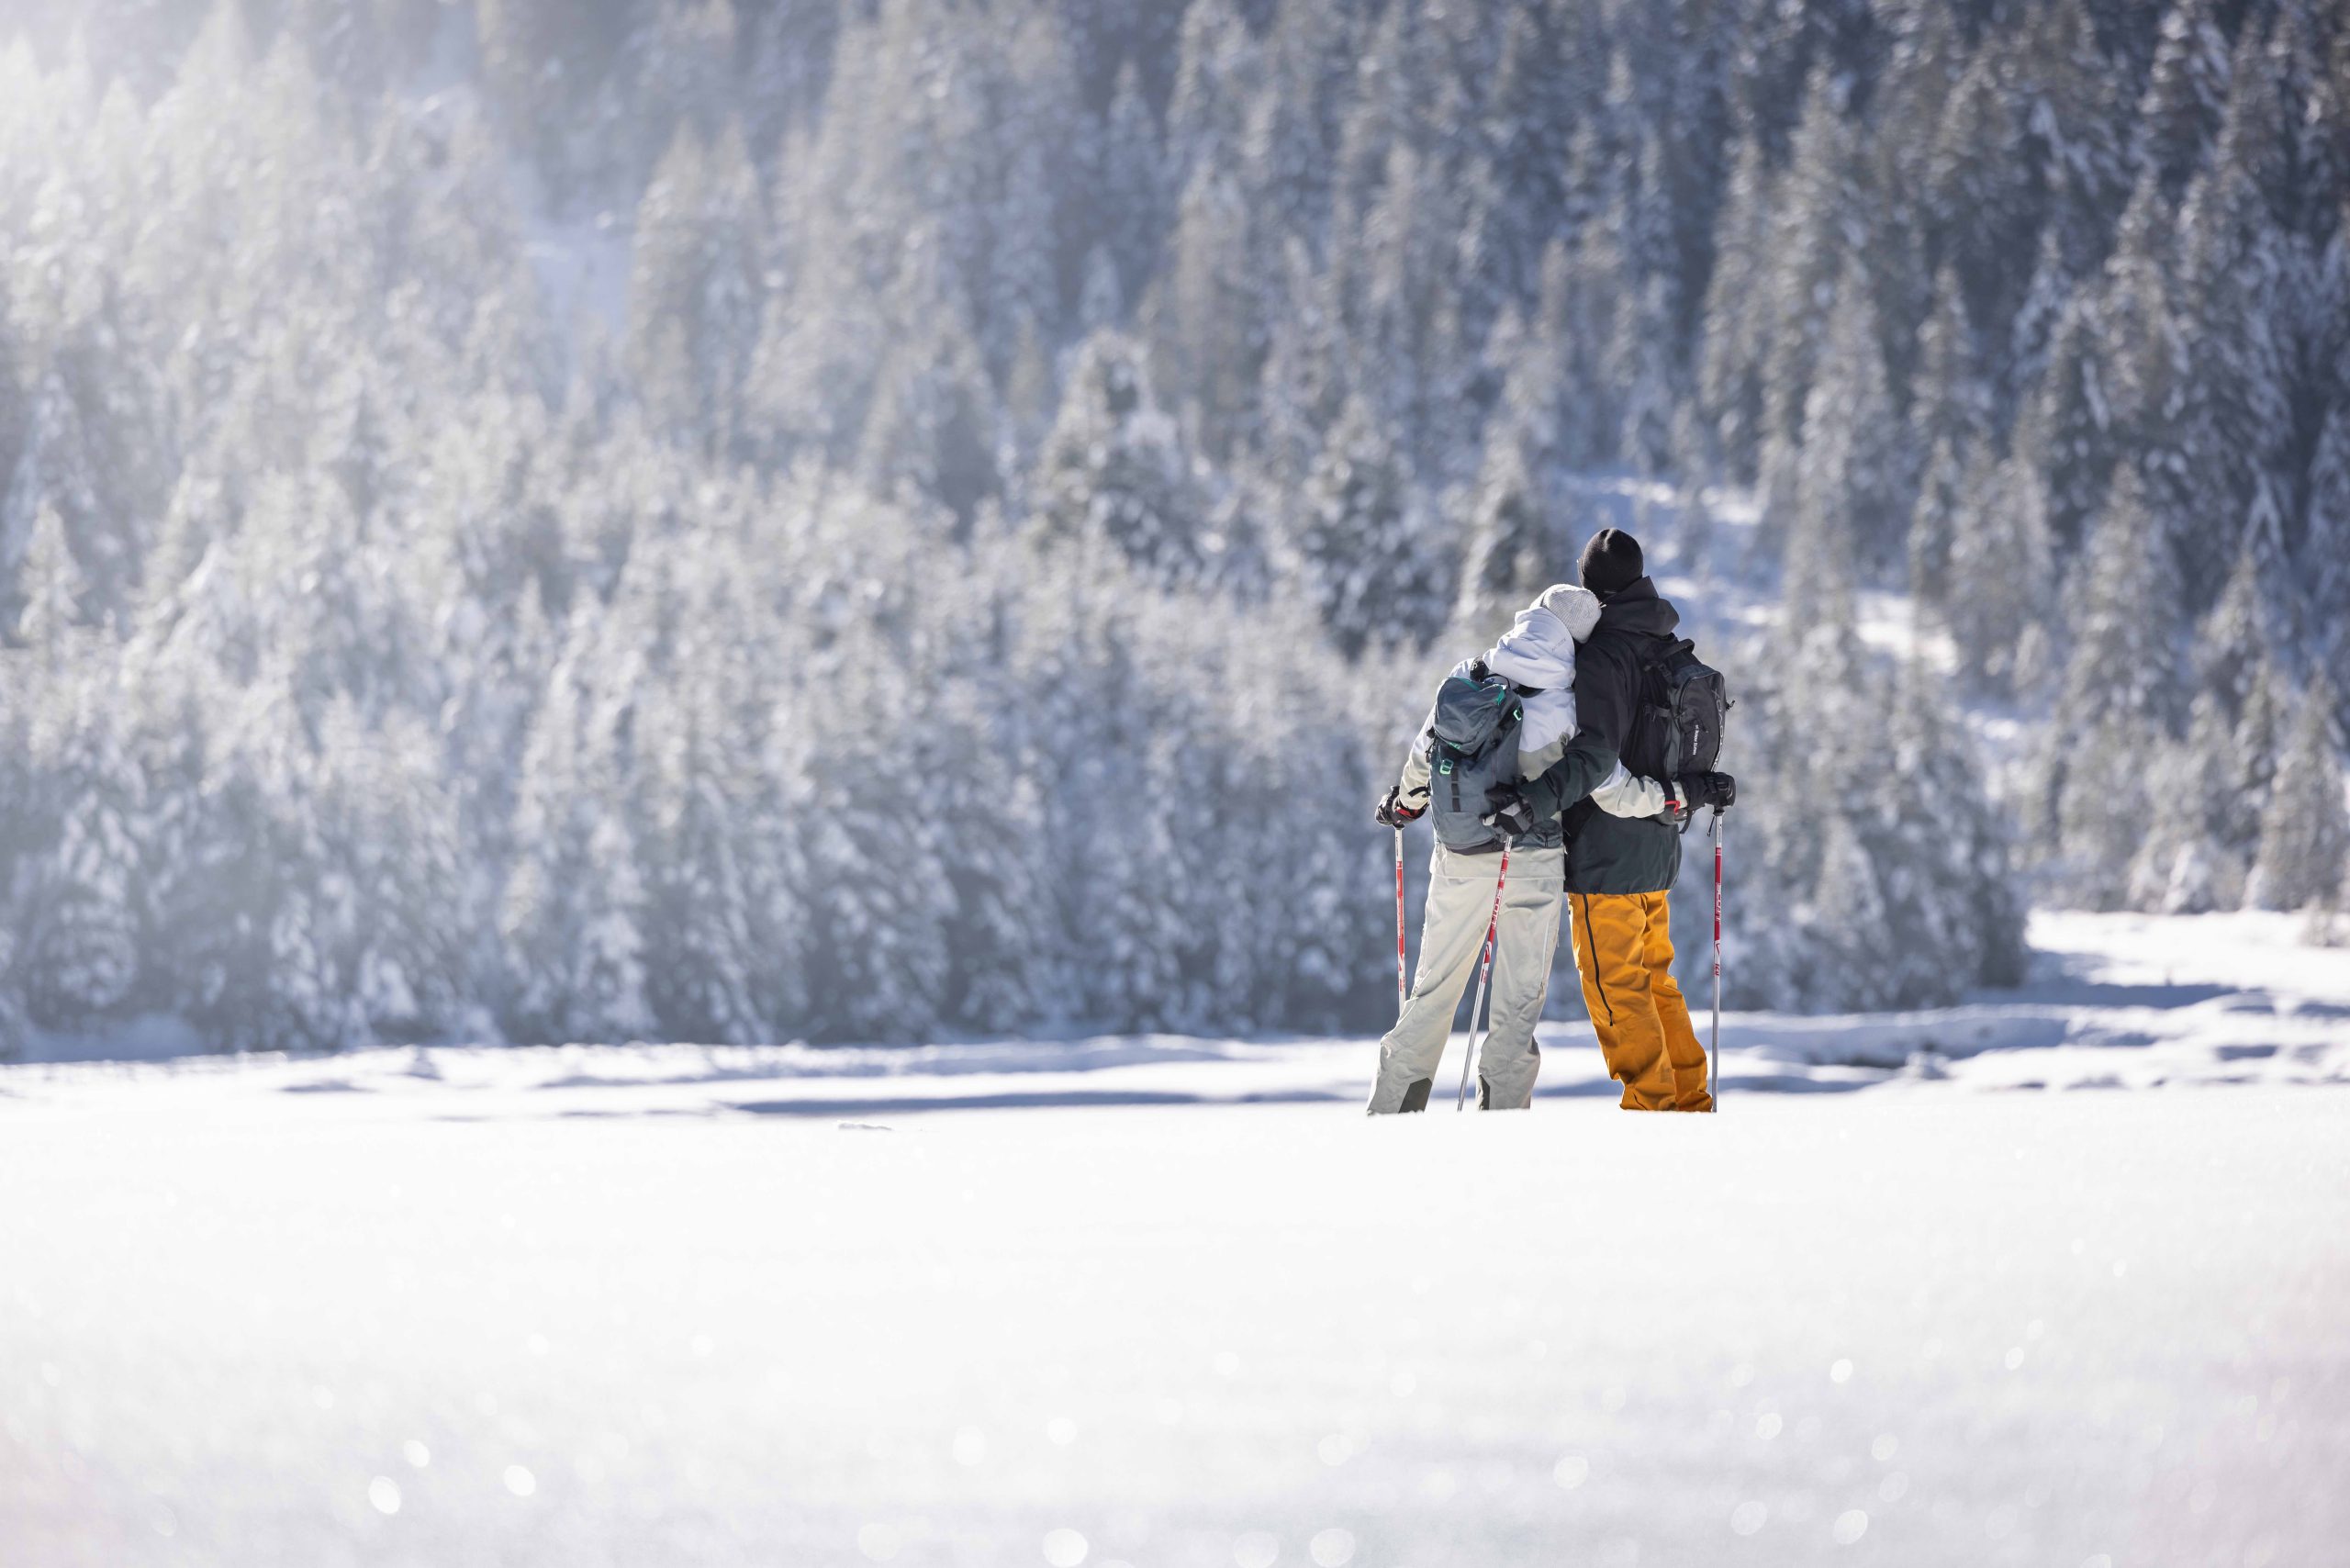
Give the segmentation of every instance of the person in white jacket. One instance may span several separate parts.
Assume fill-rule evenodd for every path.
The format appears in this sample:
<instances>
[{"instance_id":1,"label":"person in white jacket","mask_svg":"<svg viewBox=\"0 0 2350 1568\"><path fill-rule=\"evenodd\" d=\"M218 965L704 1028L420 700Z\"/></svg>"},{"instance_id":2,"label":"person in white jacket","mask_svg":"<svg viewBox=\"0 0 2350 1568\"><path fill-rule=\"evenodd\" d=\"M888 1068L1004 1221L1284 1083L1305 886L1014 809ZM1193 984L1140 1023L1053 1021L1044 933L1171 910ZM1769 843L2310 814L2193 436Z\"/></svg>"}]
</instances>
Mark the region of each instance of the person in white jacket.
<instances>
[{"instance_id":1,"label":"person in white jacket","mask_svg":"<svg viewBox=\"0 0 2350 1568\"><path fill-rule=\"evenodd\" d=\"M1382 1039L1368 1110L1372 1114L1424 1110L1464 990L1476 969L1493 905L1501 857L1498 838L1489 852L1434 846L1418 963L1410 996L1394 1027ZM1533 1030L1542 1012L1561 924L1564 859L1560 819L1553 815L1511 843L1492 976L1491 1026L1477 1065L1481 1109L1512 1109L1528 1106L1539 1065ZM1590 634L1601 612L1597 597L1578 586L1556 585L1545 590L1482 659L1463 660L1454 677L1501 676L1520 700L1517 776L1532 780L1569 758L1578 736L1573 689L1575 644ZM1622 816L1656 816L1673 803L1664 785L1630 776L1606 747L1593 745L1586 765L1598 777L1587 791L1602 809ZM1402 778L1381 803L1377 819L1393 827L1418 818L1428 809L1434 710L1406 756Z\"/></svg>"}]
</instances>

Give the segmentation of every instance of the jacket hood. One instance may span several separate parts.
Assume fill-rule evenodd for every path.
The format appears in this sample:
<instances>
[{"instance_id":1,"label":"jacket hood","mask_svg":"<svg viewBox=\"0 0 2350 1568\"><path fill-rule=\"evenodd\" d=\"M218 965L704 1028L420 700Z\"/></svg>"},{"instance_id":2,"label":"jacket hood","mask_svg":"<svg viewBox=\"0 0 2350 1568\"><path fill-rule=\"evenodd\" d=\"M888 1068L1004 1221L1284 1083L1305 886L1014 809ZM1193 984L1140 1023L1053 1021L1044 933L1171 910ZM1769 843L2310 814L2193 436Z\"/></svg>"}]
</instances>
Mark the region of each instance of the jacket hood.
<instances>
[{"instance_id":1,"label":"jacket hood","mask_svg":"<svg viewBox=\"0 0 2350 1568\"><path fill-rule=\"evenodd\" d=\"M1679 625L1678 610L1657 594L1651 578L1644 576L1606 599L1598 620L1598 629L1644 635L1670 636Z\"/></svg>"},{"instance_id":2,"label":"jacket hood","mask_svg":"<svg viewBox=\"0 0 2350 1568\"><path fill-rule=\"evenodd\" d=\"M1603 613L1596 596L1573 585L1557 585L1547 590L1531 607L1518 613L1511 629L1503 635L1486 657L1487 667L1520 686L1541 691L1570 686L1574 675L1574 644L1589 636Z\"/></svg>"}]
</instances>

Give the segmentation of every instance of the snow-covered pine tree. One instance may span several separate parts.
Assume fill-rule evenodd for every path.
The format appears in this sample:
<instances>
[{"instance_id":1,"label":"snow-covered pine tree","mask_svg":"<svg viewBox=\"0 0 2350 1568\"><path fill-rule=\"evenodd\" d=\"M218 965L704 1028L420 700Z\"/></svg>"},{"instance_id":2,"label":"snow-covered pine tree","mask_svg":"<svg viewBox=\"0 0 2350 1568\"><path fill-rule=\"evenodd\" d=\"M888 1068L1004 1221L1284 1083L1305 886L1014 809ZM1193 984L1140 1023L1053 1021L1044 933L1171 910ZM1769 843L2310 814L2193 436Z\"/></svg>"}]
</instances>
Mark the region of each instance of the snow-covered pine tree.
<instances>
[{"instance_id":1,"label":"snow-covered pine tree","mask_svg":"<svg viewBox=\"0 0 2350 1568\"><path fill-rule=\"evenodd\" d=\"M1971 321L2009 324L2023 304L2034 273L2041 201L2026 137L2026 118L2012 97L2009 51L1997 41L1976 51L1964 69L1945 105L1924 170L1925 188L1920 195L1929 248L1950 266ZM2004 365L1989 366L1994 380L2004 382ZM1988 341L1996 346L2009 335L2003 331Z\"/></svg>"},{"instance_id":2,"label":"snow-covered pine tree","mask_svg":"<svg viewBox=\"0 0 2350 1568\"><path fill-rule=\"evenodd\" d=\"M1814 83L1806 95L1791 162L1777 192L1767 270L1756 306L1766 321L1762 346L1762 423L1758 439L1758 481L1762 491L1762 526L1754 540L1766 550L1784 548L1802 503L1797 466L1807 435L1804 421L1838 303L1838 282L1847 269L1845 252L1859 232L1852 178L1854 137L1824 85Z\"/></svg>"},{"instance_id":3,"label":"snow-covered pine tree","mask_svg":"<svg viewBox=\"0 0 2350 1568\"><path fill-rule=\"evenodd\" d=\"M1300 497L1305 510L1295 538L1306 581L1327 635L1348 659L1374 642L1424 644L1441 628L1446 612L1440 566L1427 537L1427 521L1415 490L1408 459L1397 451L1370 403L1350 398Z\"/></svg>"},{"instance_id":4,"label":"snow-covered pine tree","mask_svg":"<svg viewBox=\"0 0 2350 1568\"><path fill-rule=\"evenodd\" d=\"M1967 486L1989 479L1975 462L1972 448L1964 463L1946 435L1935 442L1928 457L1910 517L1908 539L1908 582L1914 601L1920 607L1941 610L1949 605L1953 589L1952 566L1953 545L1961 518L1968 514Z\"/></svg>"},{"instance_id":5,"label":"snow-covered pine tree","mask_svg":"<svg viewBox=\"0 0 2350 1568\"><path fill-rule=\"evenodd\" d=\"M1182 194L1169 242L1168 263L1145 303L1143 314L1153 373L1186 431L1205 451L1223 458L1245 438L1265 342L1259 296L1261 273L1255 263L1249 213L1236 178L1210 164L1201 164Z\"/></svg>"},{"instance_id":6,"label":"snow-covered pine tree","mask_svg":"<svg viewBox=\"0 0 2350 1568\"><path fill-rule=\"evenodd\" d=\"M1510 617L1551 582L1562 578L1573 557L1564 530L1558 528L1544 500L1528 451L1534 438L1525 426L1504 411L1489 422L1483 458L1474 485L1455 502L1467 508L1467 537L1451 623L1471 639L1495 634L1508 625Z\"/></svg>"},{"instance_id":7,"label":"snow-covered pine tree","mask_svg":"<svg viewBox=\"0 0 2350 1568\"><path fill-rule=\"evenodd\" d=\"M2339 694L2350 692L2350 617L2324 613L2323 607L2350 603L2350 385L2345 385L2326 416L2309 476L2306 519L2300 558L2295 572L2312 613L2309 621L2320 644L2316 653L2327 662L2330 686ZM2344 258L2350 258L2350 246L2344 246Z\"/></svg>"},{"instance_id":8,"label":"snow-covered pine tree","mask_svg":"<svg viewBox=\"0 0 2350 1568\"><path fill-rule=\"evenodd\" d=\"M2258 560L2248 547L2241 553L2224 588L2196 631L2190 666L2199 694L2212 697L2230 726L2240 721L2252 693L2255 679L2270 659L2271 631Z\"/></svg>"},{"instance_id":9,"label":"snow-covered pine tree","mask_svg":"<svg viewBox=\"0 0 2350 1568\"><path fill-rule=\"evenodd\" d=\"M658 1031L648 996L643 928L647 896L630 815L627 727L642 669L635 656L624 656L608 669L595 655L603 636L625 636L621 627L608 627L601 609L576 608L523 756L513 837L518 852L499 898L498 927L511 978L504 1027L519 1041L617 1040L650 1036Z\"/></svg>"},{"instance_id":10,"label":"snow-covered pine tree","mask_svg":"<svg viewBox=\"0 0 2350 1568\"><path fill-rule=\"evenodd\" d=\"M2226 830L2233 802L2234 731L2217 699L2207 691L2195 699L2185 739L2167 746L2148 781L2152 805L2146 834L2133 861L2126 901L2133 908L2176 913L2194 913L2235 907L2242 895L2245 867L2227 846Z\"/></svg>"},{"instance_id":11,"label":"snow-covered pine tree","mask_svg":"<svg viewBox=\"0 0 2350 1568\"><path fill-rule=\"evenodd\" d=\"M715 141L705 142L694 118L682 120L638 207L630 283L629 364L656 426L726 451L734 441L735 409L755 343L764 300L758 236L765 225L757 178L738 121L724 124Z\"/></svg>"},{"instance_id":12,"label":"snow-covered pine tree","mask_svg":"<svg viewBox=\"0 0 2350 1568\"><path fill-rule=\"evenodd\" d=\"M1065 384L1061 409L1040 461L1035 526L1038 538L1048 545L1104 543L1128 561L1171 582L1195 577L1205 561L1203 508L1193 481L1191 460L1172 420L1156 404L1139 345L1121 335L1102 332L1081 344Z\"/></svg>"},{"instance_id":13,"label":"snow-covered pine tree","mask_svg":"<svg viewBox=\"0 0 2350 1568\"><path fill-rule=\"evenodd\" d=\"M102 647L75 622L83 585L56 509L43 505L36 519L24 566L26 605L16 631L22 646L5 656L24 722L22 761L31 790L16 806L22 857L10 888L7 924L15 930L18 982L34 1022L68 1029L95 1022L125 1002L138 976L143 878L137 832L143 808L143 785L121 734L120 716L107 702Z\"/></svg>"},{"instance_id":14,"label":"snow-covered pine tree","mask_svg":"<svg viewBox=\"0 0 2350 1568\"><path fill-rule=\"evenodd\" d=\"M1861 576L1874 576L1899 559L1913 501L1902 436L1891 402L1873 300L1849 272L1835 288L1836 304L1824 353L1807 397L1802 422L1806 434L1796 464L1796 511L1789 525L1788 554L1813 556L1829 550L1846 553Z\"/></svg>"},{"instance_id":15,"label":"snow-covered pine tree","mask_svg":"<svg viewBox=\"0 0 2350 1568\"><path fill-rule=\"evenodd\" d=\"M1697 382L1698 398L1712 427L1730 477L1751 482L1758 471L1764 415L1764 335L1755 302L1774 253L1769 220L1774 193L1761 144L1741 140L1716 227L1713 264L1704 310Z\"/></svg>"},{"instance_id":16,"label":"snow-covered pine tree","mask_svg":"<svg viewBox=\"0 0 2350 1568\"><path fill-rule=\"evenodd\" d=\"M1086 185L1091 120L1080 102L1064 13L1043 7L1018 18L1004 47L1002 86L990 129L1000 170L985 215L988 263L985 274L981 340L998 383L1008 374L1024 323L1051 342L1062 341L1063 299L1076 282L1087 242L1075 233L1074 205Z\"/></svg>"},{"instance_id":17,"label":"snow-covered pine tree","mask_svg":"<svg viewBox=\"0 0 2350 1568\"><path fill-rule=\"evenodd\" d=\"M925 323L897 341L884 363L857 452L858 476L878 494L890 495L904 485L915 498L916 509L934 503L950 512L958 530L967 529L981 504L996 494L1002 482L995 448L1003 416L979 348L957 314L941 309L917 318Z\"/></svg>"},{"instance_id":18,"label":"snow-covered pine tree","mask_svg":"<svg viewBox=\"0 0 2350 1568\"><path fill-rule=\"evenodd\" d=\"M2248 905L2278 910L2338 907L2350 869L2350 804L2346 804L2339 741L2333 719L2335 701L2326 678L2321 674L2300 699L2289 743L2277 767L2274 787L2262 820L2258 847L2245 891Z\"/></svg>"},{"instance_id":19,"label":"snow-covered pine tree","mask_svg":"<svg viewBox=\"0 0 2350 1568\"><path fill-rule=\"evenodd\" d=\"M2020 20L2015 45L2004 65L2013 77L2012 93L2025 134L2025 150L2037 181L2047 191L2044 231L2053 239L2053 254L2069 281L2086 277L2103 258L2114 220L2130 193L2130 139L2134 115L2129 74L2109 51L2099 34L2116 19L2100 0L2057 0Z\"/></svg>"},{"instance_id":20,"label":"snow-covered pine tree","mask_svg":"<svg viewBox=\"0 0 2350 1568\"><path fill-rule=\"evenodd\" d=\"M2285 676L2265 654L2250 669L2244 684L2245 696L2220 770L2224 788L2221 807L2213 823L2213 846L2234 867L2251 866L2273 801L2279 761L2290 722L2291 690Z\"/></svg>"},{"instance_id":21,"label":"snow-covered pine tree","mask_svg":"<svg viewBox=\"0 0 2350 1568\"><path fill-rule=\"evenodd\" d=\"M730 118L737 114L740 49L738 17L732 0L659 0L649 23L640 24L628 46L633 55L636 102L633 107L640 134L631 142L643 148L668 149L688 129L704 143L715 142Z\"/></svg>"},{"instance_id":22,"label":"snow-covered pine tree","mask_svg":"<svg viewBox=\"0 0 2350 1568\"><path fill-rule=\"evenodd\" d=\"M2238 141L2223 140L2217 162L2192 181L2179 220L2181 250L2175 304L2185 370L2174 430L2180 462L2169 472L2168 529L2193 605L2207 604L2241 549L2250 548L2272 576L2283 572L2282 510L2291 492L2283 446L2293 428L2287 364L2277 333L2287 260L2277 234L2258 218L2262 197Z\"/></svg>"},{"instance_id":23,"label":"snow-covered pine tree","mask_svg":"<svg viewBox=\"0 0 2350 1568\"><path fill-rule=\"evenodd\" d=\"M1740 778L1737 895L1729 903L1732 1004L1805 1009L1935 1005L1972 985L2009 983L2020 970L2022 914L2007 866L2009 831L1985 797L1965 735L1938 678L1914 661L1897 675L1875 666L1852 629L1850 569L1833 559L1819 563L1811 618L1789 621L1733 654L1729 667L1744 671L1734 767ZM1691 978L1701 948L1690 945Z\"/></svg>"},{"instance_id":24,"label":"snow-covered pine tree","mask_svg":"<svg viewBox=\"0 0 2350 1568\"><path fill-rule=\"evenodd\" d=\"M777 153L788 133L806 127L819 112L830 83L834 51L841 28L842 0L773 0L748 23L751 32L748 66L741 95L754 153L766 162Z\"/></svg>"},{"instance_id":25,"label":"snow-covered pine tree","mask_svg":"<svg viewBox=\"0 0 2350 1568\"><path fill-rule=\"evenodd\" d=\"M2065 894L2089 907L2117 907L2123 899L2148 810L2147 778L2177 719L2179 655L2178 596L2170 548L2150 522L2138 474L2126 467L2117 479L2066 593L2070 649L2048 739L2043 772L2053 836L2042 842L2058 859L2057 880Z\"/></svg>"},{"instance_id":26,"label":"snow-covered pine tree","mask_svg":"<svg viewBox=\"0 0 2350 1568\"><path fill-rule=\"evenodd\" d=\"M1113 265L1121 299L1141 299L1152 275L1170 204L1158 131L1132 61L1121 68L1103 124L1101 157L1102 204L1095 209L1103 232L1100 242ZM1088 329L1114 324L1108 320L1087 323Z\"/></svg>"},{"instance_id":27,"label":"snow-covered pine tree","mask_svg":"<svg viewBox=\"0 0 2350 1568\"><path fill-rule=\"evenodd\" d=\"M2231 60L2220 0L2174 0L2163 20L2159 43L2138 114L2139 127L2136 162L2158 179L2172 206L2176 206L2219 130L2230 87Z\"/></svg>"},{"instance_id":28,"label":"snow-covered pine tree","mask_svg":"<svg viewBox=\"0 0 2350 1568\"><path fill-rule=\"evenodd\" d=\"M1069 1013L1069 935L1059 926L1053 902L1052 824L1059 809L1043 759L1052 753L1032 732L1038 695L1024 689L1024 634L1031 617L1024 555L998 541L984 547L972 577L947 591L946 610L971 657L949 662L921 737L916 767L938 783L934 801L953 904L945 923L947 976L940 1010L956 1027L989 1033L1021 1030L1041 1020L1065 1019Z\"/></svg>"},{"instance_id":29,"label":"snow-covered pine tree","mask_svg":"<svg viewBox=\"0 0 2350 1568\"><path fill-rule=\"evenodd\" d=\"M758 737L742 722L751 706L743 700L756 623L737 607L731 542L713 542L678 562L672 591L677 618L670 659L641 707L635 738L643 764L647 1001L667 1038L741 1044L767 1039L772 1030L758 1003L756 975L766 958L753 936L753 877L744 861L751 846L740 832L755 785L747 752Z\"/></svg>"},{"instance_id":30,"label":"snow-covered pine tree","mask_svg":"<svg viewBox=\"0 0 2350 1568\"><path fill-rule=\"evenodd\" d=\"M2045 369L2018 423L2015 440L2016 455L2034 473L2045 498L2053 546L2066 559L2077 552L2100 505L2117 457L2119 435L2105 386L2105 332L2095 290L2084 288L2073 293L2060 314Z\"/></svg>"},{"instance_id":31,"label":"snow-covered pine tree","mask_svg":"<svg viewBox=\"0 0 2350 1568\"><path fill-rule=\"evenodd\" d=\"M337 1047L437 1038L457 1026L475 992L474 958L464 944L476 926L467 879L460 864L459 818L440 769L435 738L420 719L402 712L370 729L352 701L336 703L321 725L315 776L303 786L317 813L312 825L320 864L310 934L324 980L321 1016L340 1027L315 1043Z\"/></svg>"},{"instance_id":32,"label":"snow-covered pine tree","mask_svg":"<svg viewBox=\"0 0 2350 1568\"><path fill-rule=\"evenodd\" d=\"M1994 461L1987 447L1975 447L1963 487L1965 495L1951 546L1951 593L1947 614L1964 683L1988 696L2029 696L2044 690L2061 661L2064 603L2038 482L2015 461Z\"/></svg>"}]
</instances>

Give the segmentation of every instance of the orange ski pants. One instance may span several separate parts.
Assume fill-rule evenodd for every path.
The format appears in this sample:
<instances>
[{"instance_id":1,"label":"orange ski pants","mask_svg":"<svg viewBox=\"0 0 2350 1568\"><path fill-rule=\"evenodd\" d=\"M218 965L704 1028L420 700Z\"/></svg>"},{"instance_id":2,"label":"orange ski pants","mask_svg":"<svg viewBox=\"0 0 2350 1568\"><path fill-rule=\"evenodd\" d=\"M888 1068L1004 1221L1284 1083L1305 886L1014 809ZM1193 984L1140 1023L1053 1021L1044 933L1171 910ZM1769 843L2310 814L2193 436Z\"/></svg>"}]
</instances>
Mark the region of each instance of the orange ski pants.
<instances>
[{"instance_id":1,"label":"orange ski pants","mask_svg":"<svg viewBox=\"0 0 2350 1568\"><path fill-rule=\"evenodd\" d=\"M1685 1002L1671 972L1673 955L1667 893L1621 895L1573 894L1570 896L1574 955L1589 1014L1612 1077L1624 1085L1620 1106L1628 1110L1710 1111L1707 1057L1695 1036Z\"/></svg>"}]
</instances>

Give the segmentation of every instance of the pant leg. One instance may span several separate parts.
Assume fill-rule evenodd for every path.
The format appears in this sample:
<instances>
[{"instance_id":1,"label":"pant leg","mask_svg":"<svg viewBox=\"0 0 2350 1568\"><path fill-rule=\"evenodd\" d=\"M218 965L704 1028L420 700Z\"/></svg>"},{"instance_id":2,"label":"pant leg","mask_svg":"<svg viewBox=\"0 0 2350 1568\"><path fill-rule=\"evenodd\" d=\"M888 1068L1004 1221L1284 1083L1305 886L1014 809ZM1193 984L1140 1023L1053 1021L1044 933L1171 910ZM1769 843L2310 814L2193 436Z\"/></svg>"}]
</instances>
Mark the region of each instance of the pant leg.
<instances>
[{"instance_id":1,"label":"pant leg","mask_svg":"<svg viewBox=\"0 0 2350 1568\"><path fill-rule=\"evenodd\" d=\"M1557 848L1531 848L1512 853L1496 947L1489 1007L1490 1027L1476 1069L1481 1109L1516 1109L1528 1107L1540 1064L1534 1031L1543 1010L1559 932L1563 888L1564 851Z\"/></svg>"},{"instance_id":2,"label":"pant leg","mask_svg":"<svg viewBox=\"0 0 2350 1568\"><path fill-rule=\"evenodd\" d=\"M1622 1109L1667 1110L1673 1108L1676 1094L1662 1027L1650 988L1651 975L1644 960L1650 918L1641 895L1574 895L1571 901L1577 965L1589 1014L1612 1077L1623 1084Z\"/></svg>"},{"instance_id":3,"label":"pant leg","mask_svg":"<svg viewBox=\"0 0 2350 1568\"><path fill-rule=\"evenodd\" d=\"M1669 896L1662 893L1651 895L1643 959L1665 1043L1666 1054L1674 1088L1673 1109L1689 1112L1709 1111L1713 1106L1707 1081L1708 1059L1695 1030L1685 1001L1671 970L1675 951L1671 937Z\"/></svg>"},{"instance_id":4,"label":"pant leg","mask_svg":"<svg viewBox=\"0 0 2350 1568\"><path fill-rule=\"evenodd\" d=\"M1439 845L1432 856L1418 960L1410 994L1400 1020L1381 1041L1378 1073L1366 1108L1373 1114L1424 1108L1463 991L1472 976L1491 915L1500 856L1453 855Z\"/></svg>"}]
</instances>

